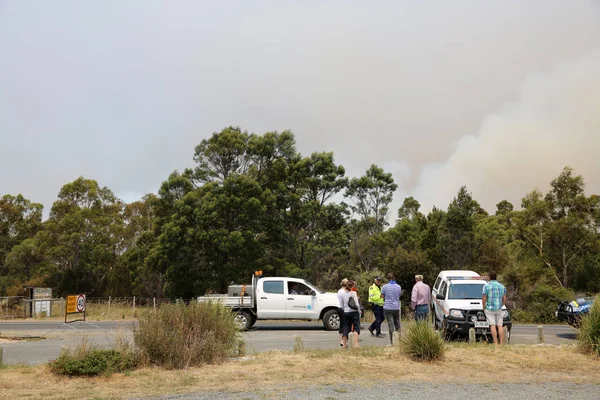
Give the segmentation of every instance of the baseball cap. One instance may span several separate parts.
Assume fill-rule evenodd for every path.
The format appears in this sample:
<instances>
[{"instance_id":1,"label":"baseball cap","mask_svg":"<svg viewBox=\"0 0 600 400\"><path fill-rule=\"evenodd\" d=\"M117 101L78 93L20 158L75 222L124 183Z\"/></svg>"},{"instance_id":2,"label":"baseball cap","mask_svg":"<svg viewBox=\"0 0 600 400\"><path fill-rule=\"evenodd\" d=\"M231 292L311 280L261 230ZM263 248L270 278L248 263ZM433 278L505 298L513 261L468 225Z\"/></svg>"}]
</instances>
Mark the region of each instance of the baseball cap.
<instances>
[{"instance_id":1,"label":"baseball cap","mask_svg":"<svg viewBox=\"0 0 600 400\"><path fill-rule=\"evenodd\" d=\"M378 280L382 280L382 277L381 276L377 276L373 279Z\"/></svg>"}]
</instances>

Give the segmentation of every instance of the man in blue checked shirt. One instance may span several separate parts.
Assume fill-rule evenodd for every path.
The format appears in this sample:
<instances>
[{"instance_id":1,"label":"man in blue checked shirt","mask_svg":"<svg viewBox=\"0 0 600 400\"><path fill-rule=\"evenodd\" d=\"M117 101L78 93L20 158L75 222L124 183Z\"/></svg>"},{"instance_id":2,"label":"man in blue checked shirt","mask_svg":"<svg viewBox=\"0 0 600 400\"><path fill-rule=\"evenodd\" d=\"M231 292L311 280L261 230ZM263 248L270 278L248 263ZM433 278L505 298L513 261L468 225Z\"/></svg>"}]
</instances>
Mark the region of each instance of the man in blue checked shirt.
<instances>
[{"instance_id":1,"label":"man in blue checked shirt","mask_svg":"<svg viewBox=\"0 0 600 400\"><path fill-rule=\"evenodd\" d=\"M503 316L502 309L506 302L506 288L501 283L497 282L497 275L494 271L489 274L490 281L484 285L482 296L482 305L487 319L489 323L494 345L505 344L503 325ZM499 340L497 337L498 334Z\"/></svg>"}]
</instances>

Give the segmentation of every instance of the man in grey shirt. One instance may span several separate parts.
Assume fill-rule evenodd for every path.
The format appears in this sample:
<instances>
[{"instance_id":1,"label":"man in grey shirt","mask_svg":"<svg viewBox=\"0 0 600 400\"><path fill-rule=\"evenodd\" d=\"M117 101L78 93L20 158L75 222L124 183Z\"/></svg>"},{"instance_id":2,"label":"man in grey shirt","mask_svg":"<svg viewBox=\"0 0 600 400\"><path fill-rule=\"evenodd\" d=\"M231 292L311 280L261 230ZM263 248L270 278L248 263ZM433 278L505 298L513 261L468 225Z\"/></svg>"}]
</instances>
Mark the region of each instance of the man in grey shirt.
<instances>
[{"instance_id":1,"label":"man in grey shirt","mask_svg":"<svg viewBox=\"0 0 600 400\"><path fill-rule=\"evenodd\" d=\"M390 272L387 276L389 282L383 286L381 293L381 297L384 298L384 307L383 305L385 319L387 320L389 331L390 342L393 346L393 334L395 331L400 332L400 303L401 287L396 283L394 274Z\"/></svg>"}]
</instances>

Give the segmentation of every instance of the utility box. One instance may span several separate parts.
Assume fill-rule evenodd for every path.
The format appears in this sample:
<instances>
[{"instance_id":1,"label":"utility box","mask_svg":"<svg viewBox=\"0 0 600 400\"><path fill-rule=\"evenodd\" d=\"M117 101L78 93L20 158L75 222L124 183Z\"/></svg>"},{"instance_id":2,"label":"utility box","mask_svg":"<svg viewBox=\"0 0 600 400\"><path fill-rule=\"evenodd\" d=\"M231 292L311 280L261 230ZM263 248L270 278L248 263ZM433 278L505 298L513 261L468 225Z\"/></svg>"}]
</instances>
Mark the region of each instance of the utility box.
<instances>
[{"instance_id":1,"label":"utility box","mask_svg":"<svg viewBox=\"0 0 600 400\"><path fill-rule=\"evenodd\" d=\"M241 296L243 288L245 287L245 291L243 295L246 296L250 296L252 292L252 285L230 285L228 288L228 296L232 297L233 296Z\"/></svg>"},{"instance_id":2,"label":"utility box","mask_svg":"<svg viewBox=\"0 0 600 400\"><path fill-rule=\"evenodd\" d=\"M47 317L51 316L52 306L51 308L52 292L52 288L47 288L25 286L24 288L27 294L27 298L25 310L25 317L47 316Z\"/></svg>"}]
</instances>

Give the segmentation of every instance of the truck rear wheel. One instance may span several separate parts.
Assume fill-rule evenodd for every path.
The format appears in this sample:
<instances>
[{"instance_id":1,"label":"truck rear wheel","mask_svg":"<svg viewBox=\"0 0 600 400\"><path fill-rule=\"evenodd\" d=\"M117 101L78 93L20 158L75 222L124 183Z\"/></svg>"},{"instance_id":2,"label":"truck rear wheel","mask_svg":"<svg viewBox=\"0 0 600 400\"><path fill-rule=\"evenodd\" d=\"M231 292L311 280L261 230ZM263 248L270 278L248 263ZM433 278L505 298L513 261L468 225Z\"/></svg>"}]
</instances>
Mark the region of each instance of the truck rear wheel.
<instances>
[{"instance_id":1,"label":"truck rear wheel","mask_svg":"<svg viewBox=\"0 0 600 400\"><path fill-rule=\"evenodd\" d=\"M251 315L249 312L245 311L238 311L238 312L235 316L235 320L234 318L235 323L240 330L247 330L251 328L253 324L253 320Z\"/></svg>"},{"instance_id":2,"label":"truck rear wheel","mask_svg":"<svg viewBox=\"0 0 600 400\"><path fill-rule=\"evenodd\" d=\"M326 312L323 317L323 322L325 329L331 331L338 330L340 326L341 322L341 320L337 310L333 309L331 309Z\"/></svg>"}]
</instances>

